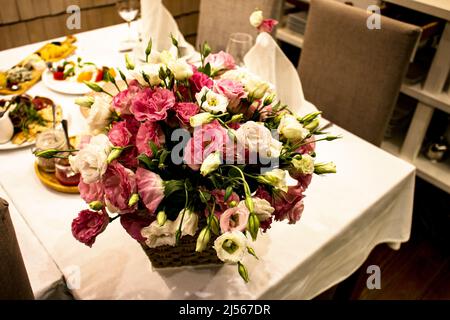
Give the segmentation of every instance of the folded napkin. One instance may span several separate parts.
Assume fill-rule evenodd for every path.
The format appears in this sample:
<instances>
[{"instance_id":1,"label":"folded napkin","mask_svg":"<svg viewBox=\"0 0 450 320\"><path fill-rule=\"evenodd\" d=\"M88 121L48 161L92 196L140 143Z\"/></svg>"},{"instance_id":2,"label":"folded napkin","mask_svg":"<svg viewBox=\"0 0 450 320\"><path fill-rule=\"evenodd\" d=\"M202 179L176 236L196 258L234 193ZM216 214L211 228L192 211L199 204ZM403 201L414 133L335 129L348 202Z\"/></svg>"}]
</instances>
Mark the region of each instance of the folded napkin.
<instances>
[{"instance_id":1,"label":"folded napkin","mask_svg":"<svg viewBox=\"0 0 450 320\"><path fill-rule=\"evenodd\" d=\"M165 7L160 0L141 0L141 32L143 41L140 47L140 51L144 52L150 38L152 39L152 49L159 52L165 50L169 50L172 46L172 42L170 38L170 33L178 40L180 51L183 56L191 55L195 50L192 45L185 41L185 40L179 29L175 20L171 14Z\"/></svg>"},{"instance_id":2,"label":"folded napkin","mask_svg":"<svg viewBox=\"0 0 450 320\"><path fill-rule=\"evenodd\" d=\"M303 115L312 112L317 111L316 107L305 99L297 70L279 47L270 34L263 32L258 35L255 45L251 48L244 58L244 62L249 71L255 74L264 80L269 82L274 85L279 99L283 104L287 104L291 111L299 115Z\"/></svg>"}]
</instances>

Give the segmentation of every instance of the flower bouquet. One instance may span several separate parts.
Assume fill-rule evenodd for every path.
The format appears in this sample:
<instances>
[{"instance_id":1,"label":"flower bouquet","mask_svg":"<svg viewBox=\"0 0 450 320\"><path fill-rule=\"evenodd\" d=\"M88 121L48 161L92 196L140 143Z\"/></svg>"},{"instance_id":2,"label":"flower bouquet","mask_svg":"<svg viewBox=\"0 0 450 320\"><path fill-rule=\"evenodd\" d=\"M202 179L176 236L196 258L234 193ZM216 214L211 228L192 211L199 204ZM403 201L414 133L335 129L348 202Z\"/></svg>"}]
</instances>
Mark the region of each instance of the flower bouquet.
<instances>
[{"instance_id":1,"label":"flower bouquet","mask_svg":"<svg viewBox=\"0 0 450 320\"><path fill-rule=\"evenodd\" d=\"M90 247L112 221L118 219L129 235L142 245L155 267L226 263L236 264L243 279L248 282L247 268L241 263L245 255L257 256L252 244L261 232L266 232L275 221L286 221L292 225L300 219L304 206L304 193L311 181L312 175L336 172L333 163L315 163L315 146L318 141L336 139L319 126L320 111L300 117L292 113L287 106L278 101L272 85L243 69L235 66L233 57L224 52L213 54L206 42L200 49L201 63L195 66L178 57L176 51L152 52L150 41L146 53L146 63L137 65L126 55L127 76L119 70L125 89L121 90L112 76L107 78L118 90L113 94L94 83L86 83L95 93L77 100L78 104L91 109L87 120L92 136L84 140L76 154L69 157L72 168L81 174L79 192L91 209L81 211L72 224L72 233L76 239ZM59 152L55 150L40 151L36 156L51 157ZM178 42L172 38L175 49Z\"/></svg>"}]
</instances>

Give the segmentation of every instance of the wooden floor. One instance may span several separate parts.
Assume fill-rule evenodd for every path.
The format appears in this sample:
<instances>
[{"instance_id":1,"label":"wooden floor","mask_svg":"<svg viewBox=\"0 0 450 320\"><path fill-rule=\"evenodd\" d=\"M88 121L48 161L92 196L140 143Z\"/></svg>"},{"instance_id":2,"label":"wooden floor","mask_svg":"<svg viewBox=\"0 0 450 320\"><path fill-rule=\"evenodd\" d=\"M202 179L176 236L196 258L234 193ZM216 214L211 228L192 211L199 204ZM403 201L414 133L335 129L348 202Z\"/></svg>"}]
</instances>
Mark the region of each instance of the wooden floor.
<instances>
[{"instance_id":1,"label":"wooden floor","mask_svg":"<svg viewBox=\"0 0 450 320\"><path fill-rule=\"evenodd\" d=\"M418 179L416 189L412 234L410 241L406 243L397 251L392 250L386 245L380 245L376 247L360 270L355 287L350 299L373 300L409 300L450 299L450 195L440 191ZM369 290L365 284L369 275L366 272L368 265L379 265L381 272L381 289L375 289ZM332 295L334 290L321 294L317 299L329 299Z\"/></svg>"}]
</instances>

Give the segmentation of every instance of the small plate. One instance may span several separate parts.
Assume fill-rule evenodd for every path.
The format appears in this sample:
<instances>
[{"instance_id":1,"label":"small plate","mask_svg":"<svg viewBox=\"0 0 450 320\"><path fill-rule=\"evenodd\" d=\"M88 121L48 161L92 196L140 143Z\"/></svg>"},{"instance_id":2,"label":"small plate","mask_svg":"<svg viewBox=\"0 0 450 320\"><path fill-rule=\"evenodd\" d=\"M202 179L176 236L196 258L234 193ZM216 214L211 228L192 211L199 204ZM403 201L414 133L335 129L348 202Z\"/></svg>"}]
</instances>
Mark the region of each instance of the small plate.
<instances>
[{"instance_id":1,"label":"small plate","mask_svg":"<svg viewBox=\"0 0 450 320\"><path fill-rule=\"evenodd\" d=\"M64 193L73 194L79 194L79 190L77 186L66 186L61 184L56 178L54 173L48 173L40 169L36 161L34 165L35 172L40 181L46 186L56 191Z\"/></svg>"},{"instance_id":2,"label":"small plate","mask_svg":"<svg viewBox=\"0 0 450 320\"><path fill-rule=\"evenodd\" d=\"M54 91L65 94L76 95L83 95L89 93L91 90L84 83L80 83L75 81L59 80L54 80L52 72L47 69L42 75L42 80L45 86Z\"/></svg>"},{"instance_id":3,"label":"small plate","mask_svg":"<svg viewBox=\"0 0 450 320\"><path fill-rule=\"evenodd\" d=\"M0 144L0 151L5 150L13 150L20 149L32 146L35 144L35 141L25 142L24 143L19 145L15 144L13 144L10 140L9 142L2 144Z\"/></svg>"}]
</instances>

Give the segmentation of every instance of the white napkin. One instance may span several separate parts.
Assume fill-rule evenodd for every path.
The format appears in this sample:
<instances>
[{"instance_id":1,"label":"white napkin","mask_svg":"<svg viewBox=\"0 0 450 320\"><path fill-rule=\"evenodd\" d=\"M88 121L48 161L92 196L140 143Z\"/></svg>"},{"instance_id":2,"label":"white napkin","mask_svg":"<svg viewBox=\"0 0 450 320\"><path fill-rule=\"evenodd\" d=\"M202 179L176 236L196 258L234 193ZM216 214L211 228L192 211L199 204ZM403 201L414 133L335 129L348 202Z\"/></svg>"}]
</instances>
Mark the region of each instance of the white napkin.
<instances>
[{"instance_id":1,"label":"white napkin","mask_svg":"<svg viewBox=\"0 0 450 320\"><path fill-rule=\"evenodd\" d=\"M270 34L263 32L258 35L255 45L251 48L244 58L245 66L252 72L264 80L269 82L274 85L279 99L283 104L287 104L291 111L299 115L303 115L317 110L316 106L305 100L299 76L296 69L282 51Z\"/></svg>"},{"instance_id":2,"label":"white napkin","mask_svg":"<svg viewBox=\"0 0 450 320\"><path fill-rule=\"evenodd\" d=\"M169 50L172 46L170 35L171 33L178 41L180 50L182 51L182 55L186 56L192 54L195 50L184 38L179 29L175 20L169 11L166 9L161 0L141 0L141 32L143 41L140 50L144 52L150 38L152 39L152 50L160 52L164 50Z\"/></svg>"}]
</instances>

